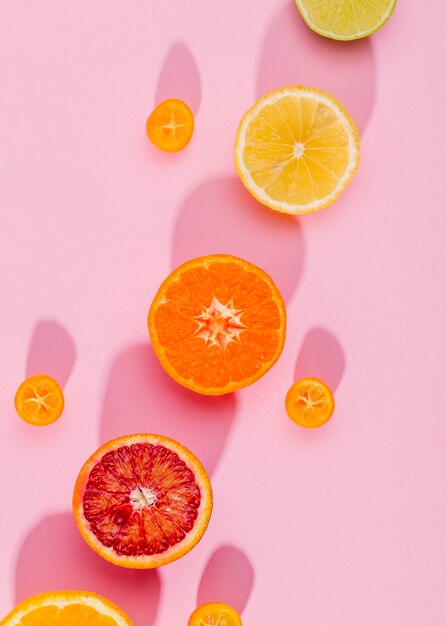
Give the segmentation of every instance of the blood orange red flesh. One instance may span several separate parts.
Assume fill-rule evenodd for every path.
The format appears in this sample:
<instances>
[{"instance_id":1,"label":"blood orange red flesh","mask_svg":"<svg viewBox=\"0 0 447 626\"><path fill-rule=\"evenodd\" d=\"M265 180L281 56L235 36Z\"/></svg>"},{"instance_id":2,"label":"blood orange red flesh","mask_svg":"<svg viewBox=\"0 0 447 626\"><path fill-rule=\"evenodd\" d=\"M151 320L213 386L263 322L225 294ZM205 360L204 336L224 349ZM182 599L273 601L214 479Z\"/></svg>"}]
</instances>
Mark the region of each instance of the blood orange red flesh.
<instances>
[{"instance_id":1,"label":"blood orange red flesh","mask_svg":"<svg viewBox=\"0 0 447 626\"><path fill-rule=\"evenodd\" d=\"M196 457L179 443L161 436L149 434L140 434L119 438L104 445L88 459L81 470L75 486L73 501L73 510L77 526L86 542L99 554L108 561L128 568L151 568L160 566L180 558L195 546L205 531L212 511L212 492L209 480L203 467Z\"/></svg>"}]
</instances>

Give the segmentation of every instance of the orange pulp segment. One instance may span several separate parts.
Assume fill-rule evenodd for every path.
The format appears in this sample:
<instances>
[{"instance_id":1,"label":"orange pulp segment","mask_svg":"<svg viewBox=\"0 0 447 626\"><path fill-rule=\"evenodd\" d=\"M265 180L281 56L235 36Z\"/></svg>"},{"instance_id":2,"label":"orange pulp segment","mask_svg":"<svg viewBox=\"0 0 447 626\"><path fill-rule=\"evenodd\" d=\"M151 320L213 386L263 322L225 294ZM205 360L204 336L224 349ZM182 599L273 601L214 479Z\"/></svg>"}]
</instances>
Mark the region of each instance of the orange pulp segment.
<instances>
[{"instance_id":1,"label":"orange pulp segment","mask_svg":"<svg viewBox=\"0 0 447 626\"><path fill-rule=\"evenodd\" d=\"M103 558L117 565L137 569L153 568L172 562L190 551L198 542L206 530L212 510L212 490L207 474L199 461L191 452L175 441L158 435L140 434L126 436L109 442L98 449L82 467L75 486L73 498L73 512L78 529L89 546Z\"/></svg>"},{"instance_id":2,"label":"orange pulp segment","mask_svg":"<svg viewBox=\"0 0 447 626\"><path fill-rule=\"evenodd\" d=\"M304 427L311 428L315 428L321 426L329 420L333 413L335 405L333 395L329 387L322 381L316 378L308 377L300 380L294 383L287 393L285 405L288 416L296 423Z\"/></svg>"},{"instance_id":3,"label":"orange pulp segment","mask_svg":"<svg viewBox=\"0 0 447 626\"><path fill-rule=\"evenodd\" d=\"M271 278L261 269L242 259L228 255L210 255L191 260L174 270L162 284L155 297L149 311L148 326L153 348L163 367L170 376L180 384L194 391L207 395L219 395L231 392L255 382L267 372L279 358L284 345L286 325L286 310L280 293Z\"/></svg>"},{"instance_id":4,"label":"orange pulp segment","mask_svg":"<svg viewBox=\"0 0 447 626\"><path fill-rule=\"evenodd\" d=\"M242 621L237 611L228 605L220 603L207 603L197 608L191 616L188 622L188 626L242 626Z\"/></svg>"},{"instance_id":5,"label":"orange pulp segment","mask_svg":"<svg viewBox=\"0 0 447 626\"><path fill-rule=\"evenodd\" d=\"M62 414L64 406L64 396L62 390L57 382L49 376L45 375L35 375L25 380L19 387L15 396L15 407L18 414L23 420L32 425L41 426L50 424L57 420Z\"/></svg>"},{"instance_id":6,"label":"orange pulp segment","mask_svg":"<svg viewBox=\"0 0 447 626\"><path fill-rule=\"evenodd\" d=\"M152 112L147 120L146 127L147 136L155 146L165 151L174 152L181 150L188 144L192 136L194 128L194 118L192 113L188 106L183 101L176 99L168 99L159 104Z\"/></svg>"},{"instance_id":7,"label":"orange pulp segment","mask_svg":"<svg viewBox=\"0 0 447 626\"><path fill-rule=\"evenodd\" d=\"M1 626L132 626L131 620L120 608L108 600L94 593L79 591L63 591L43 593L32 597L19 603L15 609L0 622Z\"/></svg>"}]
</instances>

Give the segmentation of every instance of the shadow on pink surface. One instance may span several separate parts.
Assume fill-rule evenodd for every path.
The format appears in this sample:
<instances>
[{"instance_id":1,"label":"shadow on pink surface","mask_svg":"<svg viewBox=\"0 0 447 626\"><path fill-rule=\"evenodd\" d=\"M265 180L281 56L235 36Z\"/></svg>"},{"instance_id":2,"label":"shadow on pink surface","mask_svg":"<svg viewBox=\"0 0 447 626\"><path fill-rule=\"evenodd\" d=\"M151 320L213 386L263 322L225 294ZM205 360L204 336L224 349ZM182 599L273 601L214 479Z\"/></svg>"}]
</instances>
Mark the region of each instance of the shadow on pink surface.
<instances>
[{"instance_id":1,"label":"shadow on pink surface","mask_svg":"<svg viewBox=\"0 0 447 626\"><path fill-rule=\"evenodd\" d=\"M127 613L137 626L151 626L156 618L161 588L160 576L157 570L140 571L124 569L107 562L97 555L85 544L76 527L72 514L67 512L49 515L40 521L30 532L20 548L16 568L16 603L30 596L41 592L55 590L84 590L98 593L113 601Z\"/></svg>"},{"instance_id":2,"label":"shadow on pink surface","mask_svg":"<svg viewBox=\"0 0 447 626\"><path fill-rule=\"evenodd\" d=\"M199 111L201 100L201 80L199 71L196 63L191 53L185 44L181 42L176 42L171 48L164 62L158 81L155 98L155 105L169 98L177 98L183 100L189 107L195 116Z\"/></svg>"},{"instance_id":3,"label":"shadow on pink surface","mask_svg":"<svg viewBox=\"0 0 447 626\"><path fill-rule=\"evenodd\" d=\"M297 359L294 376L294 381L310 376L318 378L324 381L335 394L344 373L346 361L343 349L337 338L330 332L324 328L316 327L309 331L304 340Z\"/></svg>"},{"instance_id":4,"label":"shadow on pink surface","mask_svg":"<svg viewBox=\"0 0 447 626\"><path fill-rule=\"evenodd\" d=\"M74 342L67 330L57 321L49 319L45 319L38 322L34 328L28 352L26 367L26 377L38 374L44 374L52 376L59 383L62 388L66 385L71 374L76 358L76 351Z\"/></svg>"},{"instance_id":5,"label":"shadow on pink surface","mask_svg":"<svg viewBox=\"0 0 447 626\"><path fill-rule=\"evenodd\" d=\"M254 580L254 569L248 558L243 551L233 545L225 545L218 548L209 559L201 578L197 596L197 606L210 602L221 602L229 605L236 609L239 613L243 612L251 594Z\"/></svg>"},{"instance_id":6,"label":"shadow on pink surface","mask_svg":"<svg viewBox=\"0 0 447 626\"><path fill-rule=\"evenodd\" d=\"M339 42L319 36L306 25L294 3L290 0L279 12L268 29L260 56L256 96L260 97L277 88L298 84L323 89L336 97L350 111L361 132L365 128L373 109L375 94L375 64L372 44L369 38L350 42Z\"/></svg>"},{"instance_id":7,"label":"shadow on pink surface","mask_svg":"<svg viewBox=\"0 0 447 626\"><path fill-rule=\"evenodd\" d=\"M234 394L217 397L208 397L197 394L182 387L176 383L163 371L149 342L133 345L118 356L112 365L105 393L100 431L100 443L127 434L150 432L167 436L179 441L191 450L200 459L208 473L212 473L222 452L235 415L236 399Z\"/></svg>"},{"instance_id":8,"label":"shadow on pink surface","mask_svg":"<svg viewBox=\"0 0 447 626\"><path fill-rule=\"evenodd\" d=\"M232 254L244 258L265 270L274 280L286 301L290 299L298 283L302 269L304 257L304 242L298 219L294 217L276 213L260 204L246 191L237 177L226 177L207 181L198 186L188 197L179 211L174 230L171 258L173 267L177 267L181 263L197 256L216 253Z\"/></svg>"}]
</instances>

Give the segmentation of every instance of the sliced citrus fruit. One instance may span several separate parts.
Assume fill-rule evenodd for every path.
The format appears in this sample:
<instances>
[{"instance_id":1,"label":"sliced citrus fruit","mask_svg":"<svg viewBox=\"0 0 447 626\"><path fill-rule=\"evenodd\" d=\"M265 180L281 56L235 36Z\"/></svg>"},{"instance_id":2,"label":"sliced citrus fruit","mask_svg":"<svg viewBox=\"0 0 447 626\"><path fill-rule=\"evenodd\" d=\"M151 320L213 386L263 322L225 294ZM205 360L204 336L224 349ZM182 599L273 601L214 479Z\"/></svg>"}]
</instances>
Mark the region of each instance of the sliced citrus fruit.
<instances>
[{"instance_id":1,"label":"sliced citrus fruit","mask_svg":"<svg viewBox=\"0 0 447 626\"><path fill-rule=\"evenodd\" d=\"M264 204L277 211L294 214L307 213L319 210L331 204L347 186L359 165L359 137L357 128L350 115L337 100L325 92L308 87L291 86L270 93L259 100L243 117L238 130L235 145L235 165L242 182L254 197Z\"/></svg>"},{"instance_id":2,"label":"sliced citrus fruit","mask_svg":"<svg viewBox=\"0 0 447 626\"><path fill-rule=\"evenodd\" d=\"M286 397L286 410L289 417L296 423L304 427L311 428L316 428L326 423L331 417L333 413L335 405L333 395L329 387L322 381L316 378L308 377L295 382L289 390Z\"/></svg>"},{"instance_id":3,"label":"sliced citrus fruit","mask_svg":"<svg viewBox=\"0 0 447 626\"><path fill-rule=\"evenodd\" d=\"M396 0L323 0L295 0L300 13L309 27L320 35L337 40L350 40L362 38L371 35L384 25L393 13L396 5Z\"/></svg>"},{"instance_id":4,"label":"sliced citrus fruit","mask_svg":"<svg viewBox=\"0 0 447 626\"><path fill-rule=\"evenodd\" d=\"M163 367L172 378L185 387L206 395L221 395L249 385L260 378L272 367L279 357L284 345L286 325L286 310L280 293L271 278L261 269L242 259L228 255L210 255L188 261L172 272L160 287L151 305L148 318L148 326L153 348Z\"/></svg>"},{"instance_id":5,"label":"sliced citrus fruit","mask_svg":"<svg viewBox=\"0 0 447 626\"><path fill-rule=\"evenodd\" d=\"M64 406L64 396L62 390L57 382L49 376L43 375L35 375L25 380L19 387L15 396L15 407L19 416L28 423L34 425L41 426L50 424L55 421L61 416Z\"/></svg>"},{"instance_id":6,"label":"sliced citrus fruit","mask_svg":"<svg viewBox=\"0 0 447 626\"><path fill-rule=\"evenodd\" d=\"M188 106L183 101L176 99L168 99L157 106L150 115L146 124L146 129L147 135L151 142L157 147L165 151L172 152L178 151L184 148L189 142L192 136L194 128L194 118L192 113Z\"/></svg>"},{"instance_id":7,"label":"sliced citrus fruit","mask_svg":"<svg viewBox=\"0 0 447 626\"><path fill-rule=\"evenodd\" d=\"M197 608L191 616L188 622L188 626L207 626L211 625L220 626L242 626L241 618L235 609L228 605L220 603L207 603Z\"/></svg>"},{"instance_id":8,"label":"sliced citrus fruit","mask_svg":"<svg viewBox=\"0 0 447 626\"><path fill-rule=\"evenodd\" d=\"M139 434L122 437L111 441L100 448L89 458L80 471L74 490L73 510L76 523L81 534L90 547L105 559L115 564L130 568L144 569L157 567L172 562L190 551L200 540L208 524L212 508L212 490L207 474L198 459L188 450L177 442L162 436L150 434Z\"/></svg>"},{"instance_id":9,"label":"sliced citrus fruit","mask_svg":"<svg viewBox=\"0 0 447 626\"><path fill-rule=\"evenodd\" d=\"M120 608L105 598L94 593L81 591L61 591L55 592L42 593L25 600L18 604L15 609L0 622L1 626L132 626L131 620Z\"/></svg>"}]
</instances>

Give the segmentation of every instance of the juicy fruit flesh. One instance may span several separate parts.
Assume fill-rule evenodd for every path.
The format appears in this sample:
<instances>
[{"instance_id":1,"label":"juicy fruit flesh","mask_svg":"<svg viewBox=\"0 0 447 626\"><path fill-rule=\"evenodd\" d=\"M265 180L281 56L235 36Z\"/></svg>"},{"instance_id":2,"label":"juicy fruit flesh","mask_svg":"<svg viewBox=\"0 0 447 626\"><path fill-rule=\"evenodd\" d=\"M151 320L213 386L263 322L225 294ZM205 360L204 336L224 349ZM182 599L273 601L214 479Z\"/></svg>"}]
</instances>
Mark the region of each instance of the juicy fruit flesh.
<instances>
[{"instance_id":1,"label":"juicy fruit flesh","mask_svg":"<svg viewBox=\"0 0 447 626\"><path fill-rule=\"evenodd\" d=\"M43 425L51 423L58 419L62 413L64 403L63 392L55 380L48 376L44 375L37 375L29 378L21 384L16 394L15 401L15 406L18 413L24 420L31 424L39 425Z\"/></svg>"},{"instance_id":2,"label":"juicy fruit flesh","mask_svg":"<svg viewBox=\"0 0 447 626\"><path fill-rule=\"evenodd\" d=\"M332 194L336 189L350 162L350 144L347 130L334 110L325 103L306 96L286 95L266 105L248 125L243 155L244 162L255 184L273 200L293 205L306 205Z\"/></svg>"},{"instance_id":3,"label":"juicy fruit flesh","mask_svg":"<svg viewBox=\"0 0 447 626\"><path fill-rule=\"evenodd\" d=\"M101 614L93 608L80 604L72 604L62 607L54 606L44 606L31 611L21 618L20 624L24 626L53 626L116 626L116 621L112 618Z\"/></svg>"},{"instance_id":4,"label":"juicy fruit flesh","mask_svg":"<svg viewBox=\"0 0 447 626\"><path fill-rule=\"evenodd\" d=\"M272 299L272 290L268 284L254 273L235 263L215 261L186 270L169 284L164 297L155 314L155 326L158 340L165 350L167 360L181 377L203 387L224 387L232 381L241 381L254 375L274 358L279 346L281 322L278 306Z\"/></svg>"},{"instance_id":5,"label":"juicy fruit flesh","mask_svg":"<svg viewBox=\"0 0 447 626\"><path fill-rule=\"evenodd\" d=\"M206 346L216 346L220 347L224 350L232 341L237 341L241 332L246 326L242 323L240 318L243 311L238 311L230 300L227 304L222 304L215 296L209 307L202 306L202 314L194 318L198 323L198 328L196 332L196 336L204 339Z\"/></svg>"},{"instance_id":6,"label":"juicy fruit flesh","mask_svg":"<svg viewBox=\"0 0 447 626\"><path fill-rule=\"evenodd\" d=\"M170 151L174 151L179 150L186 146L192 136L194 124L193 116L186 104L179 100L171 99L162 103L153 111L148 120L147 125L147 132L149 139L158 147Z\"/></svg>"},{"instance_id":7,"label":"juicy fruit flesh","mask_svg":"<svg viewBox=\"0 0 447 626\"><path fill-rule=\"evenodd\" d=\"M364 34L369 34L378 28L389 16L394 8L395 0L328 0L324 2L320 0L298 0L307 21L321 33L347 39Z\"/></svg>"},{"instance_id":8,"label":"juicy fruit flesh","mask_svg":"<svg viewBox=\"0 0 447 626\"><path fill-rule=\"evenodd\" d=\"M287 410L291 418L298 423L302 425L312 427L324 424L331 417L334 407L334 403L332 394L329 388L323 383L315 379L304 379L294 384L290 390L286 402Z\"/></svg>"},{"instance_id":9,"label":"juicy fruit flesh","mask_svg":"<svg viewBox=\"0 0 447 626\"><path fill-rule=\"evenodd\" d=\"M84 513L91 530L104 546L112 549L117 555L134 556L161 554L184 539L193 528L201 501L201 494L193 473L175 452L161 445L140 443L121 447L107 453L91 470L83 498Z\"/></svg>"},{"instance_id":10,"label":"juicy fruit flesh","mask_svg":"<svg viewBox=\"0 0 447 626\"><path fill-rule=\"evenodd\" d=\"M320 387L316 386L310 386L302 391L302 395L299 396L295 405L297 413L304 417L304 421L313 421L315 417L315 413L326 414L329 408L326 395Z\"/></svg>"},{"instance_id":11,"label":"juicy fruit flesh","mask_svg":"<svg viewBox=\"0 0 447 626\"><path fill-rule=\"evenodd\" d=\"M37 416L38 412L44 416L53 408L57 400L52 392L47 385L39 385L38 389L28 388L23 395L22 406L25 413L30 416Z\"/></svg>"},{"instance_id":12,"label":"juicy fruit flesh","mask_svg":"<svg viewBox=\"0 0 447 626\"><path fill-rule=\"evenodd\" d=\"M232 626L236 626L237 622L233 618L232 616L224 613L219 612L206 615L197 622L197 626Z\"/></svg>"},{"instance_id":13,"label":"juicy fruit flesh","mask_svg":"<svg viewBox=\"0 0 447 626\"><path fill-rule=\"evenodd\" d=\"M188 626L241 626L241 621L240 617L234 609L228 605L217 603L209 603L197 608L192 615L188 622Z\"/></svg>"}]
</instances>

